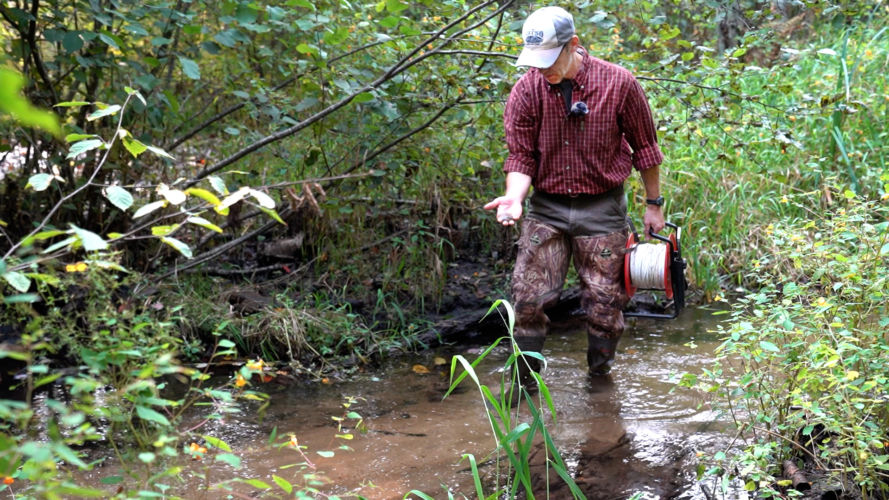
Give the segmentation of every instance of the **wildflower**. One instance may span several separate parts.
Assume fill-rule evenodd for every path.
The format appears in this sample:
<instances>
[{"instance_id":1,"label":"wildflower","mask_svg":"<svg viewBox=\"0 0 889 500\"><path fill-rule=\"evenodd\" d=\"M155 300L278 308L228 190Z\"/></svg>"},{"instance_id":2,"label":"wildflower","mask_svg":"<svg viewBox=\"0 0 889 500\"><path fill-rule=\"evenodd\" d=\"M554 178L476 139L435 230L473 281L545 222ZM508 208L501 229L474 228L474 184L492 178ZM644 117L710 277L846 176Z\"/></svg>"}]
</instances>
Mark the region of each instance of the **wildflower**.
<instances>
[{"instance_id":1,"label":"wildflower","mask_svg":"<svg viewBox=\"0 0 889 500\"><path fill-rule=\"evenodd\" d=\"M827 300L823 297L819 297L816 301L816 305L820 307L823 307L827 305Z\"/></svg>"},{"instance_id":2,"label":"wildflower","mask_svg":"<svg viewBox=\"0 0 889 500\"><path fill-rule=\"evenodd\" d=\"M881 201L885 201L889 200L889 192L884 192L881 197Z\"/></svg>"},{"instance_id":3,"label":"wildflower","mask_svg":"<svg viewBox=\"0 0 889 500\"><path fill-rule=\"evenodd\" d=\"M247 363L246 367L250 370L257 371L263 371L264 362L261 358L256 361L252 361Z\"/></svg>"},{"instance_id":4,"label":"wildflower","mask_svg":"<svg viewBox=\"0 0 889 500\"><path fill-rule=\"evenodd\" d=\"M10 485L14 483L14 478L13 478L9 476L5 476L3 480L3 484L8 485Z\"/></svg>"},{"instance_id":5,"label":"wildflower","mask_svg":"<svg viewBox=\"0 0 889 500\"><path fill-rule=\"evenodd\" d=\"M200 460L203 456L203 455L207 453L207 449L205 447L201 446L194 442L192 442L189 447L190 452L193 460Z\"/></svg>"},{"instance_id":6,"label":"wildflower","mask_svg":"<svg viewBox=\"0 0 889 500\"><path fill-rule=\"evenodd\" d=\"M247 383L247 381L239 372L236 377L235 385L239 388L244 387Z\"/></svg>"},{"instance_id":7,"label":"wildflower","mask_svg":"<svg viewBox=\"0 0 889 500\"><path fill-rule=\"evenodd\" d=\"M790 203L789 202L789 200L787 196L785 195L781 198L780 202L784 204Z\"/></svg>"},{"instance_id":8,"label":"wildflower","mask_svg":"<svg viewBox=\"0 0 889 500\"><path fill-rule=\"evenodd\" d=\"M290 436L290 440L287 445L294 448L298 447L298 441L296 436L292 434Z\"/></svg>"},{"instance_id":9,"label":"wildflower","mask_svg":"<svg viewBox=\"0 0 889 500\"><path fill-rule=\"evenodd\" d=\"M714 301L717 302L724 301L724 299L721 295L717 294L714 298Z\"/></svg>"},{"instance_id":10,"label":"wildflower","mask_svg":"<svg viewBox=\"0 0 889 500\"><path fill-rule=\"evenodd\" d=\"M84 272L88 267L86 263L82 262L78 262L74 264L67 264L65 267L66 272L70 273L77 272Z\"/></svg>"}]
</instances>

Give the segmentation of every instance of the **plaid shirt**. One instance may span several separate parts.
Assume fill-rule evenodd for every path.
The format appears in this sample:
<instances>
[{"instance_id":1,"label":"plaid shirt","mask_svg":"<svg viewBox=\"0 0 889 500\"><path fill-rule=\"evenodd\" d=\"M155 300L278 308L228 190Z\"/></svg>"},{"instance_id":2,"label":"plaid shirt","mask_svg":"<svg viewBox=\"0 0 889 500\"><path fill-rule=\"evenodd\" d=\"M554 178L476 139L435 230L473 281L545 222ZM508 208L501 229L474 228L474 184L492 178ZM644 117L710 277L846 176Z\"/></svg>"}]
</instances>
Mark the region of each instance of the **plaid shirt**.
<instances>
[{"instance_id":1,"label":"plaid shirt","mask_svg":"<svg viewBox=\"0 0 889 500\"><path fill-rule=\"evenodd\" d=\"M550 85L536 68L531 68L520 78L511 91L504 114L505 133L509 153L503 171L524 173L531 177L535 189L554 194L598 194L620 186L631 173L631 167L642 170L659 165L663 160L663 154L658 146L655 127L646 97L640 85L629 71L621 67L590 56L583 48L578 48L583 58L579 72L573 80L572 102L584 101L589 109L588 115L568 116L563 96L557 86Z\"/></svg>"}]
</instances>

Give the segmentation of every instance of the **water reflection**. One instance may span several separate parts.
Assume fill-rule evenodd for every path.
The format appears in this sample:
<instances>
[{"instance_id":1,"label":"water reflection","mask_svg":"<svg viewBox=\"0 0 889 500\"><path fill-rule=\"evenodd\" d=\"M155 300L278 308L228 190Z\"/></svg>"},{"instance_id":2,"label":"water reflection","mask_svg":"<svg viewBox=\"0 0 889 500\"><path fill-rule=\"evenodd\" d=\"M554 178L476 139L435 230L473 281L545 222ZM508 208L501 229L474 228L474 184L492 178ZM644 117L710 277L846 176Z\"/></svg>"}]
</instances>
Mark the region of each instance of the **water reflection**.
<instances>
[{"instance_id":1,"label":"water reflection","mask_svg":"<svg viewBox=\"0 0 889 500\"><path fill-rule=\"evenodd\" d=\"M447 498L446 490L474 496L473 481L463 454L473 453L481 464L496 447L479 393L473 384L441 401L448 384L448 366L435 366L435 358L461 353L471 360L475 357L465 346L425 353L417 358L392 360L382 372L362 376L345 383L289 387L275 394L264 421L244 415L238 425L221 424L207 433L228 441L243 460L238 476L271 482L274 474L299 485L302 471L294 465L304 460L292 449L267 447L266 440L274 428L279 436L295 435L307 448L306 456L328 481L321 489L328 494L357 493L369 499L401 499L410 489L422 490L434 498ZM700 395L675 388L671 380L676 373L696 371L709 364L718 341L709 331L715 319L704 311L686 311L677 320L660 322L642 319L629 326L621 342L612 375L591 379L586 372L586 335L577 327L554 328L543 350L548 362L544 377L553 397L557 419L550 429L567 465L588 498L627 498L636 493L645 498L706 498L694 482L694 455L697 450L713 450L726 440L721 426L701 405ZM333 417L344 415L343 400L349 396L360 398L351 409L363 415L368 432L348 441L335 437L339 432ZM502 349L478 368L483 381L493 387L507 353ZM207 464L210 484L230 479L234 471L221 464ZM557 477L549 473L551 498L571 498ZM545 488L547 474L540 455L534 484ZM219 492L202 494L187 490L186 498L215 498ZM486 477L495 475L493 460L483 467ZM319 456L318 451L333 451L334 457ZM92 474L96 483L106 472ZM428 373L415 369L414 364L428 368ZM242 494L256 493L246 488Z\"/></svg>"}]
</instances>

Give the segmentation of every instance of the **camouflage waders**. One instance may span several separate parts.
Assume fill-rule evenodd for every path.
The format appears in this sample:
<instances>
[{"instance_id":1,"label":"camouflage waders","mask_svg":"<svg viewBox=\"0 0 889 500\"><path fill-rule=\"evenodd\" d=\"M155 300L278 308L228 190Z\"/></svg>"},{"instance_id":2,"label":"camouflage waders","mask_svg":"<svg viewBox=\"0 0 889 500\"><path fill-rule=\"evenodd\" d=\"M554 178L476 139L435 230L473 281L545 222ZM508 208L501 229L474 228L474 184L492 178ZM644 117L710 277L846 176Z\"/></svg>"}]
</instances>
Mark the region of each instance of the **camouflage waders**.
<instances>
[{"instance_id":1,"label":"camouflage waders","mask_svg":"<svg viewBox=\"0 0 889 500\"><path fill-rule=\"evenodd\" d=\"M572 255L581 284L581 302L585 315L589 343L587 357L590 373L595 375L607 373L613 361L617 344L624 328L623 310L628 300L623 284L623 260L628 233L627 228L601 235L589 236L575 236L533 218L533 209L523 223L517 258L512 280L512 297L516 313L515 337L519 346L542 347L550 321L544 310L558 301Z\"/></svg>"}]
</instances>

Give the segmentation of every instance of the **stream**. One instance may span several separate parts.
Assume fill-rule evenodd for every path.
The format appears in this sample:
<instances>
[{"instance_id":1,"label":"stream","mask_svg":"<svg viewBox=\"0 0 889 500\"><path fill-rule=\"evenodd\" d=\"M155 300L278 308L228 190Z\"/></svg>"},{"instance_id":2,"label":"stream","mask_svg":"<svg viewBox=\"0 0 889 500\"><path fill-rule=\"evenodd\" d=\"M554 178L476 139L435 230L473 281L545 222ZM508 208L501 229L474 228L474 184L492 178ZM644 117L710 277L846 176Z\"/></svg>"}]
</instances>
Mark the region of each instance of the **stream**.
<instances>
[{"instance_id":1,"label":"stream","mask_svg":"<svg viewBox=\"0 0 889 500\"><path fill-rule=\"evenodd\" d=\"M485 346L447 346L386 362L378 372L359 374L349 381L285 386L271 392L273 400L262 421L250 414L212 423L204 432L228 442L242 461L238 471L220 462L207 462L186 475L185 484L169 480L174 493L196 499L226 497L223 491L193 487L195 480L207 485L236 477L258 479L277 489L273 474L296 486L314 480L320 492L345 498L396 499L415 489L435 498L476 497L468 461L460 459L466 452L475 455L486 481L497 477L497 463L488 457L495 445L479 391L468 378L458 391L445 398L451 357L458 353L472 361ZM674 375L687 371L698 373L710 363L719 341L711 330L719 317L704 309L688 309L671 321L629 320L611 375L591 380L586 374L586 334L579 326L554 324L543 350L548 364L543 377L553 397L557 421L547 424L564 459L581 490L590 499L656 498L705 499L711 497L695 479L696 452L715 452L729 442L728 425L709 412L700 394L674 386ZM479 377L494 390L508 351L499 346L478 368ZM292 446L269 447L267 443L274 428L280 444L289 437L305 448L301 453ZM346 417L340 430L334 417L345 417L351 411L362 417L366 432L352 430L356 419ZM550 498L571 498L566 486L551 482ZM241 483L234 489L247 498L261 491L253 486ZM545 488L545 474L540 466L534 489ZM90 474L96 482L109 473L99 468ZM505 462L500 462L500 484L505 480ZM299 467L307 458L314 468ZM545 492L534 491L538 498L546 498ZM352 434L351 440L336 435Z\"/></svg>"}]
</instances>

